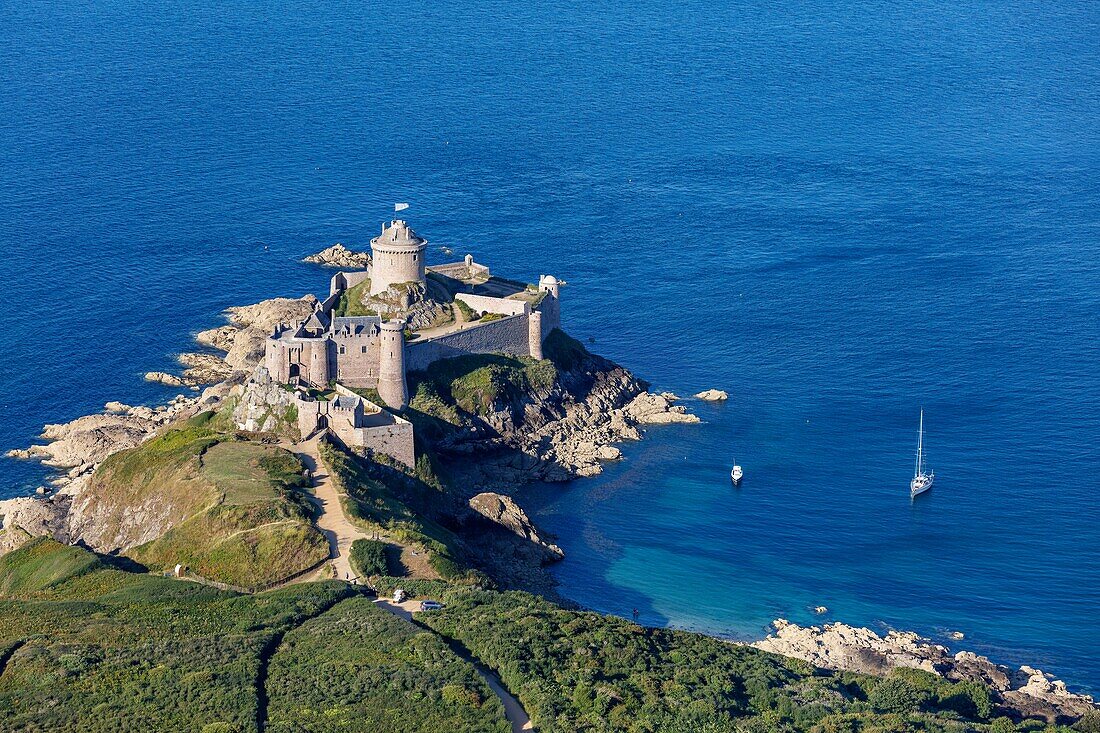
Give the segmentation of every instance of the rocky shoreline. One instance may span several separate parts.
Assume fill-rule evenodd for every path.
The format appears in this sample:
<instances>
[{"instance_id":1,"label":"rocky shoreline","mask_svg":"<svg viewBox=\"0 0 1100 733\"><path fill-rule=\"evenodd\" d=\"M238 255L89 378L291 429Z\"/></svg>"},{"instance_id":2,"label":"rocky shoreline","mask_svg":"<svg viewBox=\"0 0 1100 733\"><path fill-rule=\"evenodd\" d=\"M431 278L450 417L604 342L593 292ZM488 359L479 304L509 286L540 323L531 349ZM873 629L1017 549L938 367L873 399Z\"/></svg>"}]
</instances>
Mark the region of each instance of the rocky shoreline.
<instances>
[{"instance_id":1,"label":"rocky shoreline","mask_svg":"<svg viewBox=\"0 0 1100 733\"><path fill-rule=\"evenodd\" d=\"M800 626L783 619L773 621L775 631L764 639L750 644L759 649L803 660L819 668L882 675L898 667L920 669L956 681L973 681L987 685L997 696L996 702L1006 714L1016 718L1040 718L1052 723L1068 723L1097 708L1092 696L1071 693L1064 683L1026 664L1015 670L968 651L952 653L950 649L912 632L890 630L884 637L867 628L832 623L819 626Z\"/></svg>"}]
</instances>

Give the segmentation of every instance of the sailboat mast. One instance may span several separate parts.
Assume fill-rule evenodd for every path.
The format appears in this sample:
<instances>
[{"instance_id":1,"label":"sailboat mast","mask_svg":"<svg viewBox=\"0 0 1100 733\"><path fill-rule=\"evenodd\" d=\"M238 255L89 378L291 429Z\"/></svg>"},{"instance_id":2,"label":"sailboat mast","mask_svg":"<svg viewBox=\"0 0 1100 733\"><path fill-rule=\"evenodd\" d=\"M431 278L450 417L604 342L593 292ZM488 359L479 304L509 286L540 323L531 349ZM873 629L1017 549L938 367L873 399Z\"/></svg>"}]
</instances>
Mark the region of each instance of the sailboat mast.
<instances>
[{"instance_id":1,"label":"sailboat mast","mask_svg":"<svg viewBox=\"0 0 1100 733\"><path fill-rule=\"evenodd\" d=\"M918 443L918 451L916 469L916 475L920 474L922 467L923 434L923 409L920 410L920 421Z\"/></svg>"}]
</instances>

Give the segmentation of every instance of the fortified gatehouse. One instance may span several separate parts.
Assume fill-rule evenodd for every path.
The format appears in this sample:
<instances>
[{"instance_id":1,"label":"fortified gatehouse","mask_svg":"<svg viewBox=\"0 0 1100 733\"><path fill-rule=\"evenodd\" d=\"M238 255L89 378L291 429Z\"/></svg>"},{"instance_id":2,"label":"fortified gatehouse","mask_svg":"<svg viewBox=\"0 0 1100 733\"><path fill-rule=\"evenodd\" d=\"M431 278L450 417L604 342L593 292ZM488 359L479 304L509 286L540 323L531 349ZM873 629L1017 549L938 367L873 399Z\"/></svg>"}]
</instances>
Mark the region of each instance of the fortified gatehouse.
<instances>
[{"instance_id":1,"label":"fortified gatehouse","mask_svg":"<svg viewBox=\"0 0 1100 733\"><path fill-rule=\"evenodd\" d=\"M536 285L495 277L469 254L462 261L433 266L425 266L426 241L402 220L392 220L371 243L372 257L366 271L340 272L331 278L329 295L303 323L278 325L267 341L264 364L274 381L313 390L345 389L347 393L324 403L298 405L303 436L325 426L351 445L363 446L361 430L383 427L375 422L386 419L371 411L373 404L346 388L374 388L386 406L400 411L408 404L406 372L424 370L437 360L475 353L497 353L541 359L543 339L560 324L560 283L553 275L541 275ZM408 429L408 458L412 459L411 424ZM394 432L404 435L400 421Z\"/></svg>"}]
</instances>

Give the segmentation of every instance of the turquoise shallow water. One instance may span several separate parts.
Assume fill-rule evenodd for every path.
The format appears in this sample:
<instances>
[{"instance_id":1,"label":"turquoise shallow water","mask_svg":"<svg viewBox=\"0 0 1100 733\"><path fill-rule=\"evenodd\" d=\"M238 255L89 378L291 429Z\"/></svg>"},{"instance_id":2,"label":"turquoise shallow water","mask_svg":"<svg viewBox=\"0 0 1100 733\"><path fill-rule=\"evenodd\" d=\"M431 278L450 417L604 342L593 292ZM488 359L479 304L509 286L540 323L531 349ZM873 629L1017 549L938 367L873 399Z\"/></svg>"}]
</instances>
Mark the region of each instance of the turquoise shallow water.
<instances>
[{"instance_id":1,"label":"turquoise shallow water","mask_svg":"<svg viewBox=\"0 0 1100 733\"><path fill-rule=\"evenodd\" d=\"M10 306L0 337L0 448L26 445L45 422L69 419L114 400L154 402L172 394L139 379L145 370L165 368L226 306L325 288L326 273L296 260L337 240L363 247L395 201L409 201L411 222L436 245L471 251L507 276L553 272L571 282L564 295L567 328L666 390L728 389L728 405L694 405L705 424L655 429L601 478L524 493L540 521L558 534L569 557L555 569L564 594L597 609L715 633L755 637L777 615L805 622L819 603L847 622L967 634L966 646L1008 662L1035 664L1100 693L1100 541L1094 479L1100 472L1100 174L1100 13L1089 3L875 4L806 3L792 9L706 3L606 5L420 4L316 7L294 2L275 7L114 4L109 9L23 2L0 13L0 286ZM936 488L913 504L906 495L919 406L924 405ZM43 477L33 464L3 463L3 494L28 493ZM727 470L734 457L747 468L743 487L731 489Z\"/></svg>"}]
</instances>

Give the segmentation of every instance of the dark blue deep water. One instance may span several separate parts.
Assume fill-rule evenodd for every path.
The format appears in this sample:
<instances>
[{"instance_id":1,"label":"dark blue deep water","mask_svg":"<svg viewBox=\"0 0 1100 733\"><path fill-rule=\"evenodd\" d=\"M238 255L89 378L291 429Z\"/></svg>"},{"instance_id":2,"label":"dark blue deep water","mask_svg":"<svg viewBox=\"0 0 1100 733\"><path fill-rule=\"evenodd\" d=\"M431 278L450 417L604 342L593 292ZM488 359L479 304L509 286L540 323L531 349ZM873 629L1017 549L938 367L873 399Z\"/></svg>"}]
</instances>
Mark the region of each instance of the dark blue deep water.
<instances>
[{"instance_id":1,"label":"dark blue deep water","mask_svg":"<svg viewBox=\"0 0 1100 733\"><path fill-rule=\"evenodd\" d=\"M947 2L672 3L250 3L235 7L197 7L195 3L53 3L0 1L0 282L6 307L0 337L0 448L26 446L44 423L71 419L114 399L155 403L173 393L140 380L145 370L166 368L227 306L325 288L326 273L297 259L337 240L364 247L396 200L412 202L408 217L434 244L472 252L503 274L529 278L550 271L570 281L563 295L567 329L662 388L687 393L714 386L732 392L728 405L694 405L706 424L654 430L601 478L525 493L539 520L558 534L569 556L556 570L563 594L599 610L718 633L754 637L776 615L806 622L817 604L848 622L967 634L962 645L1006 662L1035 664L1100 693L1100 359L1100 9L1095 3ZM914 503L907 495L918 410L924 405L935 490ZM26 494L43 479L35 465L4 461L3 494ZM733 491L726 476L734 457L747 468L743 487Z\"/></svg>"}]
</instances>

